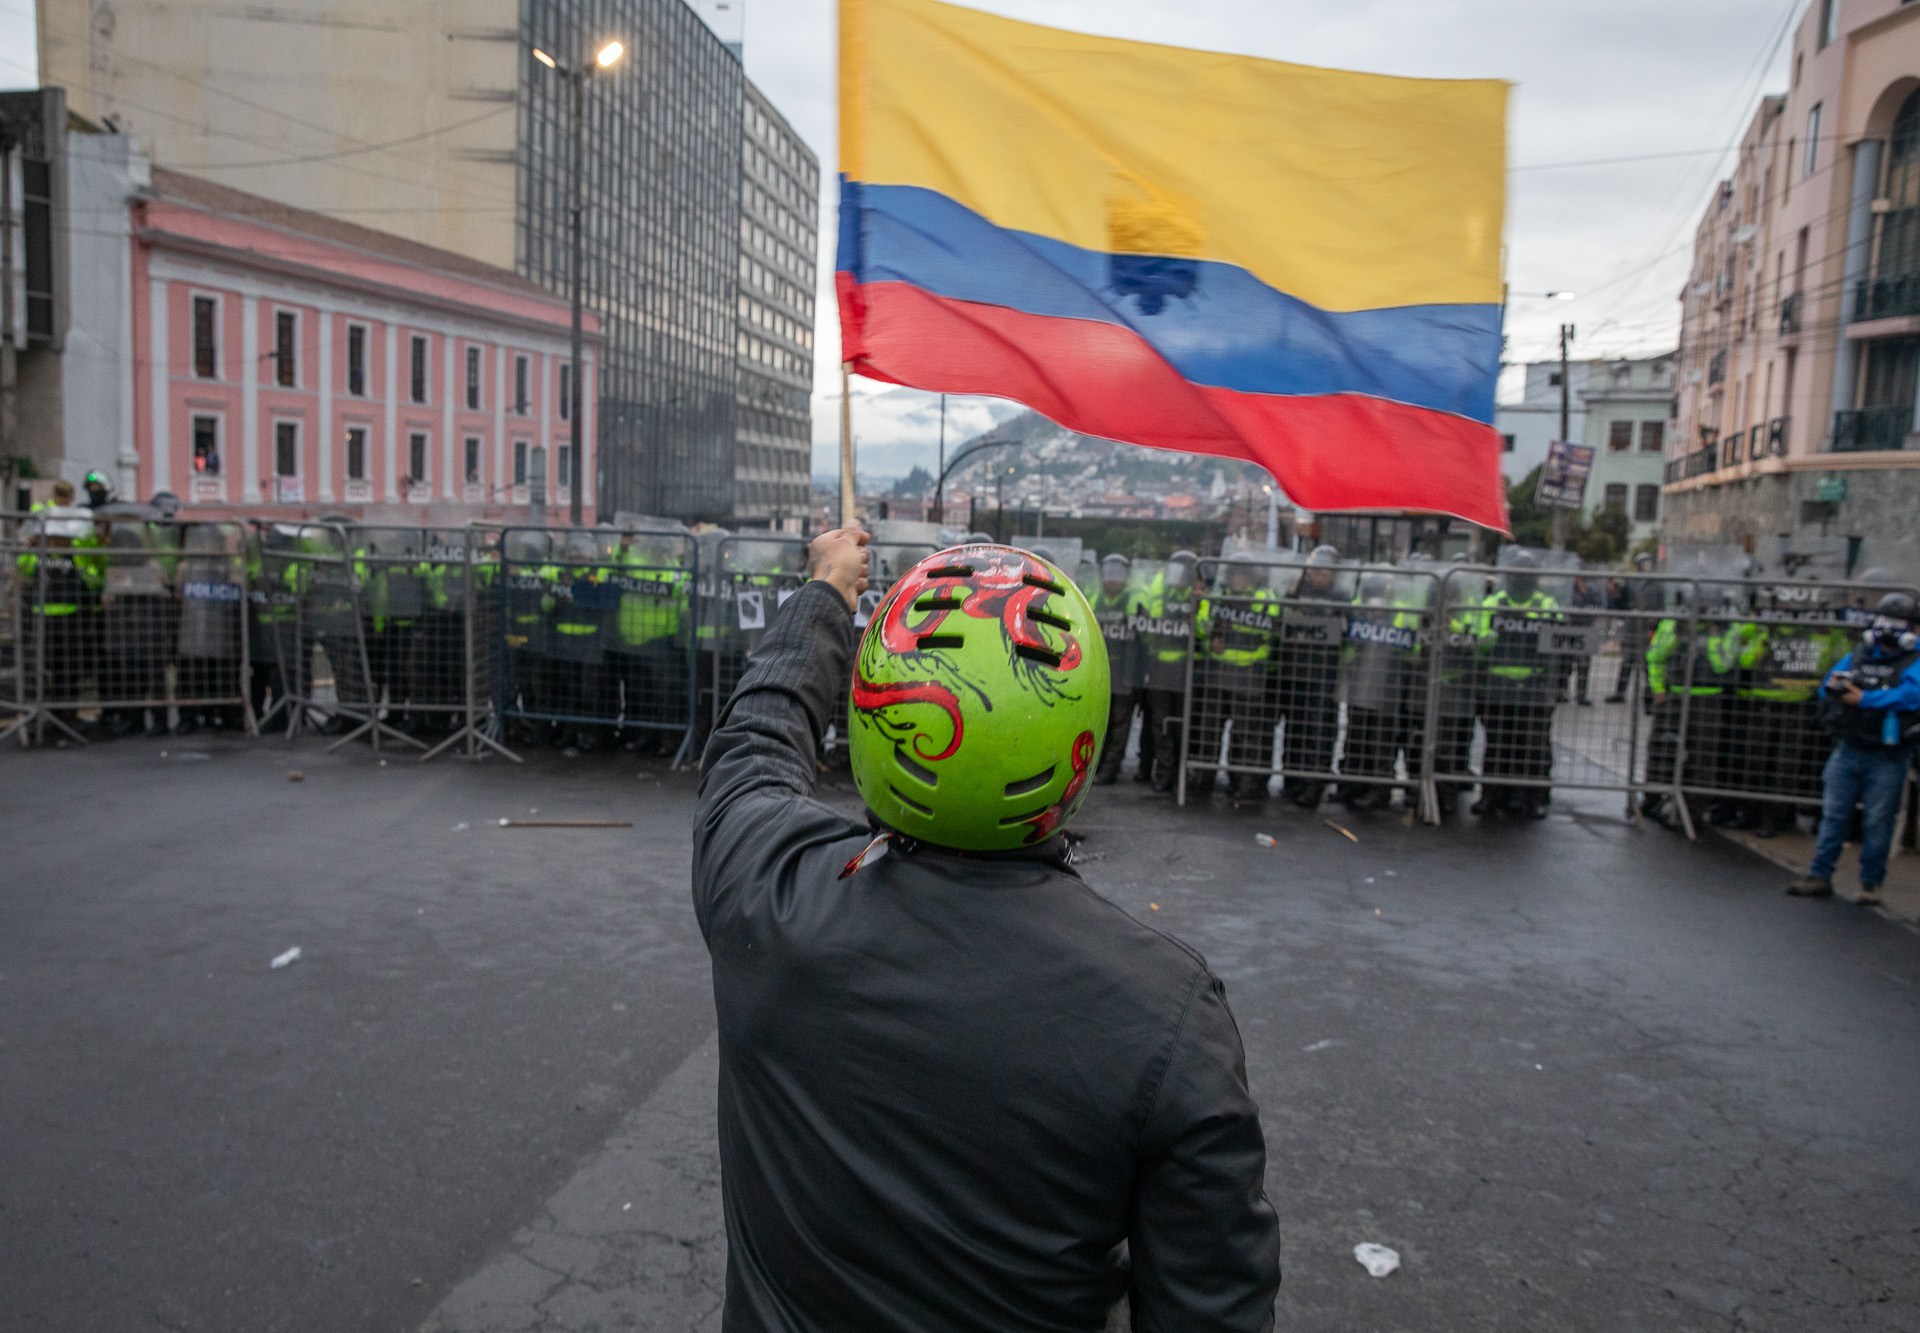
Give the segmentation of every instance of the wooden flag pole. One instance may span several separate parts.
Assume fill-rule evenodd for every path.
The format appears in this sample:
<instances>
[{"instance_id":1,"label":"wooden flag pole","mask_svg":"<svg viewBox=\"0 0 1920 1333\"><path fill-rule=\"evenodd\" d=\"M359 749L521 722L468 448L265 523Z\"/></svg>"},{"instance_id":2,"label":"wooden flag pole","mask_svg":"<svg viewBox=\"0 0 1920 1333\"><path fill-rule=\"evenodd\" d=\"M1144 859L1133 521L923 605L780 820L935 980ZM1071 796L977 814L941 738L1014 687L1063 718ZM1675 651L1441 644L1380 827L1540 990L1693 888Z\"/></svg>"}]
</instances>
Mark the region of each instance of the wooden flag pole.
<instances>
[{"instance_id":1,"label":"wooden flag pole","mask_svg":"<svg viewBox=\"0 0 1920 1333\"><path fill-rule=\"evenodd\" d=\"M850 390L850 363L842 362L841 367L840 461L840 505L839 524L844 527L854 523L856 514L855 473L855 459L852 429Z\"/></svg>"}]
</instances>

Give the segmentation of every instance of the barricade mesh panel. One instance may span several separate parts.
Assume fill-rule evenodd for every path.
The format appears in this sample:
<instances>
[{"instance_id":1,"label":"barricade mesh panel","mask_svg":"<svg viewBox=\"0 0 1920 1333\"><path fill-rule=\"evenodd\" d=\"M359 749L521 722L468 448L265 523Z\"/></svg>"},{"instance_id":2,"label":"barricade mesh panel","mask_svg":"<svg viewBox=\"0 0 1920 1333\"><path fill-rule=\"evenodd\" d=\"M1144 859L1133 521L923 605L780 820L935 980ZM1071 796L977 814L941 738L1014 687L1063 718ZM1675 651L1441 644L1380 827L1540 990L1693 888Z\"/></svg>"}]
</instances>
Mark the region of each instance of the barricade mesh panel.
<instances>
[{"instance_id":1,"label":"barricade mesh panel","mask_svg":"<svg viewBox=\"0 0 1920 1333\"><path fill-rule=\"evenodd\" d=\"M758 646L780 605L805 582L808 540L772 534L728 537L717 546L713 574L703 597L701 722L703 731L710 730L715 716L737 686L753 649ZM855 629L861 632L894 581L936 548L930 544L872 542L869 590L861 596L854 618ZM826 755L844 757L848 732L847 690L838 690L824 742Z\"/></svg>"},{"instance_id":2,"label":"barricade mesh panel","mask_svg":"<svg viewBox=\"0 0 1920 1333\"><path fill-rule=\"evenodd\" d=\"M1585 571L1565 555L1507 547L1496 566L1332 563L1247 547L1210 560L1100 562L1074 544L1072 574L1094 603L1114 668L1114 703L1098 778L1134 777L1199 797L1223 785L1241 801L1281 794L1310 807L1331 796L1357 808L1401 801L1439 819L1471 792L1481 813L1540 814L1556 787L1619 792L1682 820L1779 828L1820 801L1822 770L1834 744L1818 698L1820 682L1855 646L1888 585L1749 577L1736 551L1717 568L1696 552L1683 575ZM528 738L707 730L784 601L805 582L806 540L775 534L693 536L680 529L439 528L323 522L163 520L139 506L0 515L0 735L42 739L50 727L77 739L204 726L302 728L436 747L497 745L503 717ZM854 617L860 629L899 576L934 546L875 541L871 584ZM826 751L845 755L846 700L838 693Z\"/></svg>"},{"instance_id":3,"label":"barricade mesh panel","mask_svg":"<svg viewBox=\"0 0 1920 1333\"><path fill-rule=\"evenodd\" d=\"M1818 807L1824 766L1835 742L1821 716L1820 683L1859 645L1880 598L1889 592L1913 593L1908 587L1748 581L1699 584L1688 618L1672 620L1672 655L1682 657L1679 717L1660 740L1648 777L1672 782L1690 800L1694 814L1711 824L1778 830L1790 822L1792 806Z\"/></svg>"},{"instance_id":4,"label":"barricade mesh panel","mask_svg":"<svg viewBox=\"0 0 1920 1333\"><path fill-rule=\"evenodd\" d=\"M7 695L16 711L34 713L41 732L48 721L77 738L85 726L102 735L218 726L244 731L249 725L244 686L247 645L244 531L236 522L168 522L117 508L30 517L17 525L9 552L4 664Z\"/></svg>"},{"instance_id":5,"label":"barricade mesh panel","mask_svg":"<svg viewBox=\"0 0 1920 1333\"><path fill-rule=\"evenodd\" d=\"M696 629L693 595L699 577L697 548L689 536L640 531L507 529L500 540L498 615L500 622L497 695L507 718L557 727L610 727L640 731L686 731L693 723L693 648Z\"/></svg>"},{"instance_id":6,"label":"barricade mesh panel","mask_svg":"<svg viewBox=\"0 0 1920 1333\"><path fill-rule=\"evenodd\" d=\"M1424 730L1437 582L1432 573L1353 565L1312 566L1296 558L1243 556L1200 562L1200 593L1193 622L1192 683L1186 706L1185 793L1205 796L1225 773L1230 793L1239 800L1265 800L1277 775L1283 795L1305 807L1317 806L1334 783L1342 799L1359 806L1385 804L1397 787L1417 794L1427 754Z\"/></svg>"}]
</instances>

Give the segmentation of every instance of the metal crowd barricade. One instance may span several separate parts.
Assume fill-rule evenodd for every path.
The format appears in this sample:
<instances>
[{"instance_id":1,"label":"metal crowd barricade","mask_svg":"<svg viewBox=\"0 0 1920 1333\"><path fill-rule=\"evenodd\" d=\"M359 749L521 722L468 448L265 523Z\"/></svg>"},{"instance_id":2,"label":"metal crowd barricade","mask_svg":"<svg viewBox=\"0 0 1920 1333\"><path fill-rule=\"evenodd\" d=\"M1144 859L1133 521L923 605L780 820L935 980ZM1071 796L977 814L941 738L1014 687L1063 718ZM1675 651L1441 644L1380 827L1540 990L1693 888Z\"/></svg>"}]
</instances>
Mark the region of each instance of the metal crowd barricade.
<instances>
[{"instance_id":1,"label":"metal crowd barricade","mask_svg":"<svg viewBox=\"0 0 1920 1333\"><path fill-rule=\"evenodd\" d=\"M1673 610L1690 602L1695 584L1687 578L1546 567L1453 565L1443 574L1438 669L1429 683L1428 721L1438 813L1451 813L1468 788L1479 787L1478 813L1543 814L1555 788L1621 792L1630 818L1639 816L1635 798L1671 785L1671 771L1661 769L1661 737L1679 724L1684 654L1670 661L1666 645L1675 639Z\"/></svg>"},{"instance_id":2,"label":"metal crowd barricade","mask_svg":"<svg viewBox=\"0 0 1920 1333\"><path fill-rule=\"evenodd\" d=\"M4 596L4 604L0 606L0 742L19 734L24 745L26 724L33 716L32 706L28 703L23 630L23 577L19 565L20 556L24 553L19 531L19 516L9 514L0 517L0 596Z\"/></svg>"},{"instance_id":3,"label":"metal crowd barricade","mask_svg":"<svg viewBox=\"0 0 1920 1333\"><path fill-rule=\"evenodd\" d=\"M42 740L48 724L81 744L87 716L106 734L141 732L152 722L162 732L226 725L253 735L257 731L245 689L248 646L244 528L235 522L162 520L136 507L115 505L89 512L35 515L21 524L10 557L8 660L14 719L0 737L18 733Z\"/></svg>"},{"instance_id":4,"label":"metal crowd barricade","mask_svg":"<svg viewBox=\"0 0 1920 1333\"><path fill-rule=\"evenodd\" d=\"M1892 591L1915 595L1913 587L1888 584L1836 583L1741 578L1699 582L1686 620L1674 619L1674 637L1683 641L1682 688L1674 713L1673 734L1650 763L1666 781L1666 794L1683 829L1693 837L1696 821L1779 832L1792 823L1794 810L1820 808L1824 765L1835 743L1820 721L1817 695L1821 682L1859 642L1879 599Z\"/></svg>"},{"instance_id":5,"label":"metal crowd barricade","mask_svg":"<svg viewBox=\"0 0 1920 1333\"><path fill-rule=\"evenodd\" d=\"M701 715L709 731L740 681L752 651L757 648L780 605L806 581L807 539L771 533L731 535L717 545L713 576L702 598L703 693ZM860 598L854 614L855 629L862 630L894 581L938 547L925 542L874 542L868 543L871 559L868 590ZM826 755L845 755L849 722L845 691L837 694L822 748Z\"/></svg>"},{"instance_id":6,"label":"metal crowd barricade","mask_svg":"<svg viewBox=\"0 0 1920 1333\"><path fill-rule=\"evenodd\" d=\"M644 530L508 528L500 537L498 697L501 716L523 725L542 725L587 739L584 729L681 734L676 763L691 753L696 702L695 647L699 610L693 595L700 578L698 547L688 533Z\"/></svg>"},{"instance_id":7,"label":"metal crowd barricade","mask_svg":"<svg viewBox=\"0 0 1920 1333\"><path fill-rule=\"evenodd\" d=\"M702 677L708 686L702 704L703 730L710 732L744 673L747 660L760 643L780 606L805 582L808 544L804 539L769 533L728 536L717 544L710 580L703 587L701 630ZM844 711L838 713L839 734L844 735Z\"/></svg>"},{"instance_id":8,"label":"metal crowd barricade","mask_svg":"<svg viewBox=\"0 0 1920 1333\"><path fill-rule=\"evenodd\" d=\"M350 525L331 521L279 525L271 553L263 531L261 567L282 570L279 581L293 593L293 616L274 624L277 678L286 690L289 737L318 714L322 731L343 731L329 752L364 736L377 753L384 738L425 751L425 742L405 733L388 720L390 705L382 690L391 682L375 671L370 604L364 594L370 554L365 537Z\"/></svg>"},{"instance_id":9,"label":"metal crowd barricade","mask_svg":"<svg viewBox=\"0 0 1920 1333\"><path fill-rule=\"evenodd\" d=\"M471 758L483 745L518 761L499 740L491 687L498 599L491 592L498 567L497 528L360 525L345 530L352 557L347 567L360 614L360 638L368 668L367 695L380 719L421 748L423 762L460 745Z\"/></svg>"},{"instance_id":10,"label":"metal crowd barricade","mask_svg":"<svg viewBox=\"0 0 1920 1333\"><path fill-rule=\"evenodd\" d=\"M1385 805L1396 789L1405 792L1410 806L1433 818L1427 718L1438 579L1430 570L1339 564L1314 568L1293 554L1267 551L1201 561L1181 725L1178 800L1211 793L1222 772L1238 800L1265 800L1277 775L1284 795L1303 807L1318 807L1331 783L1350 805Z\"/></svg>"}]
</instances>

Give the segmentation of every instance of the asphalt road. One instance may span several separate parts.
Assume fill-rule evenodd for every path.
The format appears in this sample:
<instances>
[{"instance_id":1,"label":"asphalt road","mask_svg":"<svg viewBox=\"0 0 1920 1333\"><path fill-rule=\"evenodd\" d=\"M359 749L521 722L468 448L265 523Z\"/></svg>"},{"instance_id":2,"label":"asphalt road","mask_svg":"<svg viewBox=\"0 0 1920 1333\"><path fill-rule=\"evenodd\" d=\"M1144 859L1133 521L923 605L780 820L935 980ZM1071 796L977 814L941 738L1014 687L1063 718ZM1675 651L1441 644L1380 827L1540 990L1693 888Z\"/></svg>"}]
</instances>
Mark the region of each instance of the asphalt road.
<instances>
[{"instance_id":1,"label":"asphalt road","mask_svg":"<svg viewBox=\"0 0 1920 1333\"><path fill-rule=\"evenodd\" d=\"M713 1065L707 967L686 896L691 778L627 758L540 756L526 768L320 754L317 744L142 741L0 758L0 1327L49 1331L716 1329L722 1266L710 1108ZM1850 904L1785 899L1775 870L1735 849L1623 824L1611 799L1535 824L1413 829L1388 814L1347 819L1357 845L1300 811L1176 811L1129 786L1098 791L1083 823L1090 882L1201 949L1228 984L1269 1135L1272 1191L1285 1227L1282 1330L1920 1330L1920 935ZM539 814L633 819L633 830L501 830L497 819ZM1398 1249L1401 1271L1373 1280L1351 1257L1361 1240ZM267 961L296 944L304 956L278 972Z\"/></svg>"}]
</instances>

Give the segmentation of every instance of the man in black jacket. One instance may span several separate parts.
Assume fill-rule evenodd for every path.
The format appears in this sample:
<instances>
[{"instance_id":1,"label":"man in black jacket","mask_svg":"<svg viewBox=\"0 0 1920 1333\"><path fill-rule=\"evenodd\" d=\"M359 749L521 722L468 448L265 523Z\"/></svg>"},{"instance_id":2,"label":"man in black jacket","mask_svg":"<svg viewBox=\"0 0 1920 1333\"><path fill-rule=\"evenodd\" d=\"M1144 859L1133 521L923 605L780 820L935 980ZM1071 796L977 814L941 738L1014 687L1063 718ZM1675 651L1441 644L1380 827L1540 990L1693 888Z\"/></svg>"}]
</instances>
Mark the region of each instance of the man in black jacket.
<instances>
[{"instance_id":1,"label":"man in black jacket","mask_svg":"<svg viewBox=\"0 0 1920 1333\"><path fill-rule=\"evenodd\" d=\"M721 1045L719 1120L729 1261L724 1329L732 1333L1010 1333L1102 1329L1110 1306L1126 1295L1138 1333L1237 1333L1271 1329L1279 1275L1277 1221L1264 1193L1265 1146L1223 987L1193 950L1139 923L1089 889L1070 868L1060 830L1082 799L1094 755L1090 731L1059 756L1060 798L1030 818L1000 819L1026 838L1017 851L965 852L857 823L812 799L820 735L848 682L856 643L850 612L866 583L865 535L843 528L814 542L808 583L784 606L726 709L707 751L694 839L694 899L712 960ZM1012 635L1014 667L1053 657L1042 686L1089 717L1106 712L1105 662L1090 606L1061 572L1009 547L972 546L941 553L908 572L871 620L854 697L854 728L900 725L940 689L886 675L946 669L945 643ZM1002 696L993 709L953 717L947 749L900 733L901 783L944 777L953 791L966 772L937 769L961 752L977 765L1019 750L1023 702Z\"/></svg>"}]
</instances>

